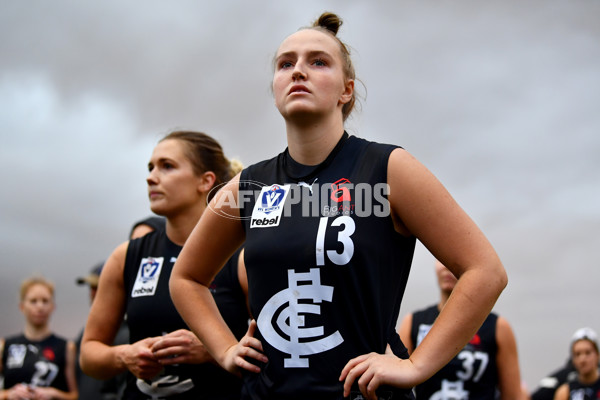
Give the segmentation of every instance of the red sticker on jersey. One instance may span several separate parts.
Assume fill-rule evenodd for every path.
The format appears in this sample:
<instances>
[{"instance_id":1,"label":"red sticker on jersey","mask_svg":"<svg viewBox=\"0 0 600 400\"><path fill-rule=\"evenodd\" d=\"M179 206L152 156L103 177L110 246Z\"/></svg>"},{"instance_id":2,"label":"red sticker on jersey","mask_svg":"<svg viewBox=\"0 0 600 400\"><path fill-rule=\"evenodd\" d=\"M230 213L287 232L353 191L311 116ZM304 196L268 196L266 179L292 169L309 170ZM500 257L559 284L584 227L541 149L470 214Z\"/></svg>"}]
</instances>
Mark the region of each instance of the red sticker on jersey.
<instances>
[{"instance_id":1,"label":"red sticker on jersey","mask_svg":"<svg viewBox=\"0 0 600 400\"><path fill-rule=\"evenodd\" d=\"M49 361L54 361L55 357L55 353L54 353L53 349L49 348L44 348L42 352L43 356Z\"/></svg>"}]
</instances>

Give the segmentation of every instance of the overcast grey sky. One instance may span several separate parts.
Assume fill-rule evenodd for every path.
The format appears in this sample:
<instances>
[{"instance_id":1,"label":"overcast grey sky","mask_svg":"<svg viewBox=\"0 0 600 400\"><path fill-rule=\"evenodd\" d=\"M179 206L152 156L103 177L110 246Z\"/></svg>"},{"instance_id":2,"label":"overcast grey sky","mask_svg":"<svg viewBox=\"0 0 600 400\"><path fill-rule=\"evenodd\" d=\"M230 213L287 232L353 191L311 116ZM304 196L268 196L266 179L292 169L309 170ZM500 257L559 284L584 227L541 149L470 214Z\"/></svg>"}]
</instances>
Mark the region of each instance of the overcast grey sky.
<instances>
[{"instance_id":1,"label":"overcast grey sky","mask_svg":"<svg viewBox=\"0 0 600 400\"><path fill-rule=\"evenodd\" d=\"M17 302L18 283L31 273L41 273L56 282L58 307L51 324L62 335L74 338L87 317L87 291L73 282L125 240L132 222L149 214L145 187L146 163L157 140L173 128L204 130L221 141L229 157L238 158L246 165L277 154L285 148L284 126L270 95L271 59L281 39L310 22L325 10L336 11L345 21L339 34L352 48L363 99L362 110L347 122L349 132L369 139L402 145L433 171L490 238L508 270L510 282L495 309L509 320L517 336L523 377L531 389L545 373L566 361L570 335L585 324L599 331L600 160L600 0L573 0L414 2L389 0L376 2L306 0L301 2L231 1L23 1L0 1L0 169L3 175L0 202L0 316L0 337L15 333L24 326ZM432 258L419 246L400 316L437 301Z\"/></svg>"}]
</instances>

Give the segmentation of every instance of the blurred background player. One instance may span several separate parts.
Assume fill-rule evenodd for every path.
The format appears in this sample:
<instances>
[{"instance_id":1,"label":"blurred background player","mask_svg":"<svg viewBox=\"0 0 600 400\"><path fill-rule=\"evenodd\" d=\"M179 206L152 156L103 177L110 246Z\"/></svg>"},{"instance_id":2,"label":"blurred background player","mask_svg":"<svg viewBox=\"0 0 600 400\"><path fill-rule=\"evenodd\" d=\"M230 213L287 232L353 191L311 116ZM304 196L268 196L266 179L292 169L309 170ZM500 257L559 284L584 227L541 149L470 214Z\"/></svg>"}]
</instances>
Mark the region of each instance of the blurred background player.
<instances>
[{"instance_id":1,"label":"blurred background player","mask_svg":"<svg viewBox=\"0 0 600 400\"><path fill-rule=\"evenodd\" d=\"M574 379L561 385L556 391L554 398L556 400L595 400L600 399L600 378L599 367L600 357L598 345L598 338L596 332L590 328L586 327L576 331L571 340L571 360L577 374Z\"/></svg>"},{"instance_id":2,"label":"blurred background player","mask_svg":"<svg viewBox=\"0 0 600 400\"><path fill-rule=\"evenodd\" d=\"M78 394L75 376L75 358L76 351L74 343L54 334L49 327L50 318L55 309L54 294L54 285L42 277L32 277L23 281L20 288L20 300L19 307L25 318L25 325L23 333L0 340L0 352L2 356L2 362L0 366L0 373L4 375L4 390L0 391L0 399L44 399L73 400L77 399Z\"/></svg>"},{"instance_id":3,"label":"blurred background player","mask_svg":"<svg viewBox=\"0 0 600 400\"><path fill-rule=\"evenodd\" d=\"M556 391L562 384L576 380L577 376L577 372L573 364L570 354L569 357L563 367L555 370L551 373L541 379L537 387L531 395L531 400L553 400ZM580 332L584 332L586 328L581 328L574 332L572 340L578 336Z\"/></svg>"},{"instance_id":4,"label":"blurred background player","mask_svg":"<svg viewBox=\"0 0 600 400\"><path fill-rule=\"evenodd\" d=\"M150 232L162 229L164 230L166 225L166 219L161 216L150 216L134 223L131 229L129 239L135 239L143 236Z\"/></svg>"},{"instance_id":5,"label":"blurred background player","mask_svg":"<svg viewBox=\"0 0 600 400\"><path fill-rule=\"evenodd\" d=\"M507 320L491 312L471 341L449 363L433 376L415 388L416 399L444 400L449 399L457 400L494 399L499 392L499 399L506 400L523 399L526 395L521 388L520 373L515 336ZM401 324L399 332L402 340L411 354L427 334L450 296L457 282L456 277L440 262L436 260L435 270L440 291L440 299L439 303L406 316Z\"/></svg>"},{"instance_id":6,"label":"blurred background player","mask_svg":"<svg viewBox=\"0 0 600 400\"><path fill-rule=\"evenodd\" d=\"M78 386L80 400L111 400L120 398L124 390L127 375L123 373L109 379L105 380L96 379L85 374L81 369L79 362L80 347L84 329L82 328L76 340L77 355L76 360L76 375ZM156 230L164 229L166 221L164 217L156 216L150 216L134 223L131 228L129 238L134 239L145 235ZM89 290L90 305L96 296L100 275L104 262L101 262L93 267L88 275L76 279L76 285L86 285ZM129 343L129 332L125 318L114 340L113 345L116 345Z\"/></svg>"}]
</instances>

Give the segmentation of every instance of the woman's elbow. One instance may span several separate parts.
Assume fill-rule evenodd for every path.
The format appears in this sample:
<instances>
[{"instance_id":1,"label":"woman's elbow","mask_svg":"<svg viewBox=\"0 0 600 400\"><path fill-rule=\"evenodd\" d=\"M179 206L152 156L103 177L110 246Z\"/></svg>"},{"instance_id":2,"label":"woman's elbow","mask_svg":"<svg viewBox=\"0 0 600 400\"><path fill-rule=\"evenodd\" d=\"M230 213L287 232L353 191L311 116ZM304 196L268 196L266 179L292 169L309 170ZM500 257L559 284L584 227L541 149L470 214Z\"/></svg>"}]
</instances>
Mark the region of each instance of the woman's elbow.
<instances>
[{"instance_id":1,"label":"woman's elbow","mask_svg":"<svg viewBox=\"0 0 600 400\"><path fill-rule=\"evenodd\" d=\"M84 342L83 344L82 342L78 361L81 369L86 375L91 376L92 376L91 362L90 364L89 359L89 358L86 351Z\"/></svg>"},{"instance_id":2,"label":"woman's elbow","mask_svg":"<svg viewBox=\"0 0 600 400\"><path fill-rule=\"evenodd\" d=\"M493 279L490 280L492 284L494 289L499 296L508 284L508 275L502 263L498 261L494 268L492 273Z\"/></svg>"},{"instance_id":3,"label":"woman's elbow","mask_svg":"<svg viewBox=\"0 0 600 400\"><path fill-rule=\"evenodd\" d=\"M176 303L178 299L178 291L180 287L180 280L181 278L179 274L178 275L174 269L169 279L169 291L171 298L172 299L174 303Z\"/></svg>"}]
</instances>

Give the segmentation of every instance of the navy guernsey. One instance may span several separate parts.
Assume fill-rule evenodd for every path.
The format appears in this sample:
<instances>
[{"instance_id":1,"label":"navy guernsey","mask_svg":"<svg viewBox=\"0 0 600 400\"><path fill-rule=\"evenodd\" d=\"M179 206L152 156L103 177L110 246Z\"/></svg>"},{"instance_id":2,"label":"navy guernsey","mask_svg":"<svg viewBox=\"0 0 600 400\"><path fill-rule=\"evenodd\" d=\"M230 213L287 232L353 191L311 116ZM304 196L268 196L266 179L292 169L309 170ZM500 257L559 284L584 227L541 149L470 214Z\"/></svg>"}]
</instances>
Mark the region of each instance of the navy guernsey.
<instances>
[{"instance_id":1,"label":"navy guernsey","mask_svg":"<svg viewBox=\"0 0 600 400\"><path fill-rule=\"evenodd\" d=\"M127 251L124 274L124 285L127 301L126 311L131 343L150 337L160 336L181 329L189 329L178 313L171 299L168 284L173 266L182 248L169 240L163 228L130 241ZM230 400L239 399L241 380L224 370L214 363L182 364L165 367L162 373L151 381L143 381L129 374L124 398L133 399L166 398L177 400L184 399L225 399ZM248 326L248 314L244 295L240 286L237 274L237 259L240 252L236 252L214 279L210 289L222 315L238 339L244 336Z\"/></svg>"},{"instance_id":2,"label":"navy guernsey","mask_svg":"<svg viewBox=\"0 0 600 400\"><path fill-rule=\"evenodd\" d=\"M395 329L400 305L409 273L415 245L415 237L404 237L395 231L388 201L387 171L389 156L397 146L375 143L345 134L323 163L310 167L296 163L286 151L274 158L251 166L242 172L239 189L243 203L241 215L246 235L245 262L248 277L250 306L258 325L257 335L270 362L261 366L261 374L245 373L245 399L342 399L343 385L338 379L343 368L349 360L359 355L373 352L384 353L389 342L397 356L408 357ZM382 388L377 393L383 398L396 399L411 395L409 390ZM357 388L350 398L360 398Z\"/></svg>"},{"instance_id":3,"label":"navy guernsey","mask_svg":"<svg viewBox=\"0 0 600 400\"><path fill-rule=\"evenodd\" d=\"M53 334L39 341L33 341L26 338L24 334L6 338L2 358L4 381L4 387L8 389L20 383L41 387L52 387L67 392L69 391L66 376L66 357L67 341L63 338Z\"/></svg>"},{"instance_id":4,"label":"navy guernsey","mask_svg":"<svg viewBox=\"0 0 600 400\"><path fill-rule=\"evenodd\" d=\"M498 390L498 375L496 359L497 350L496 329L498 315L491 313L468 344L445 366L433 376L422 384L416 386L415 391L417 399L440 399L477 400L496 399ZM434 305L414 313L411 328L411 339L416 348L429 331L432 325L439 314L438 306Z\"/></svg>"}]
</instances>

